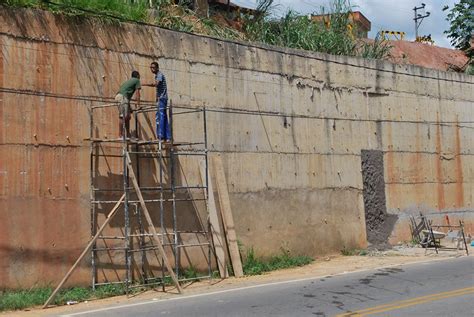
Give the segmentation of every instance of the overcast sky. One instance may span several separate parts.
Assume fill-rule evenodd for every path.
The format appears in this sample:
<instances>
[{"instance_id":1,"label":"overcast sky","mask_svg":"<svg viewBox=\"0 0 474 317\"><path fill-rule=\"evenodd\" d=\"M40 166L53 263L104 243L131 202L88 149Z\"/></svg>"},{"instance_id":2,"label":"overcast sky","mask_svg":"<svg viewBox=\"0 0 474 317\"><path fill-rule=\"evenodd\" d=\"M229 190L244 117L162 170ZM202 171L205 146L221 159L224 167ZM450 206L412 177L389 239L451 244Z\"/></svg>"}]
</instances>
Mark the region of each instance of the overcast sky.
<instances>
[{"instance_id":1,"label":"overcast sky","mask_svg":"<svg viewBox=\"0 0 474 317\"><path fill-rule=\"evenodd\" d=\"M449 24L445 19L448 11L441 11L445 4L451 6L460 0L398 0L394 1L378 0L351 0L351 4L354 6L353 11L360 11L372 22L372 29L368 36L373 39L379 30L401 31L406 32L406 40L413 41L415 38L414 12L412 8L421 6L422 1L426 4L425 11L429 12L432 14L423 20L419 29L419 35L426 35L431 34L436 46L451 47L449 40L443 32L449 28ZM329 7L331 0L275 0L274 4L278 4L275 14L282 15L290 8L304 14L316 12L320 12L321 6ZM233 0L234 3L248 7L255 7L257 0Z\"/></svg>"}]
</instances>

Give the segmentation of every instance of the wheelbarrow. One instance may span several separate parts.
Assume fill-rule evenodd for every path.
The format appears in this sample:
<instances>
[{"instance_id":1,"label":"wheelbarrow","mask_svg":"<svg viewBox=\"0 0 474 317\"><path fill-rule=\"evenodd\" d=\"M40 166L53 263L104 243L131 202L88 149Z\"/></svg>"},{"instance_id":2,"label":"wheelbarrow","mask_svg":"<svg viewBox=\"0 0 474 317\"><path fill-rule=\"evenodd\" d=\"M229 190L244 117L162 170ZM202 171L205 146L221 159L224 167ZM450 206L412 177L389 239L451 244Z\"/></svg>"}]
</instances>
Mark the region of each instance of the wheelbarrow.
<instances>
[{"instance_id":1,"label":"wheelbarrow","mask_svg":"<svg viewBox=\"0 0 474 317\"><path fill-rule=\"evenodd\" d=\"M427 248L425 247L436 246L440 246L440 240L444 238L446 235L446 233L439 231L431 230L433 231L427 230L422 230L423 237L420 243L422 247Z\"/></svg>"}]
</instances>

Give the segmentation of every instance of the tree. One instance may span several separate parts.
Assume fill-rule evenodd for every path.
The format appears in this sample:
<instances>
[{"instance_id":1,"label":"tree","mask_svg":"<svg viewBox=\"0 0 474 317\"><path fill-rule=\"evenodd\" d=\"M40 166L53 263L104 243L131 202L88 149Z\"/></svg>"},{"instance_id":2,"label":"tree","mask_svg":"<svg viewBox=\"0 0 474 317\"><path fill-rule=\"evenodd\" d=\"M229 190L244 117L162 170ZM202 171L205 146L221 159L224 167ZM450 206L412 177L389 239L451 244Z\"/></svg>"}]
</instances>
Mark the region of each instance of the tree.
<instances>
[{"instance_id":1,"label":"tree","mask_svg":"<svg viewBox=\"0 0 474 317\"><path fill-rule=\"evenodd\" d=\"M451 44L455 47L465 52L467 56L471 59L473 58L474 52L471 46L471 39L473 35L474 27L474 0L460 0L460 2L454 5L451 9L447 6L443 7L443 11L450 9L446 19L450 24L450 28L444 32L451 40Z\"/></svg>"}]
</instances>

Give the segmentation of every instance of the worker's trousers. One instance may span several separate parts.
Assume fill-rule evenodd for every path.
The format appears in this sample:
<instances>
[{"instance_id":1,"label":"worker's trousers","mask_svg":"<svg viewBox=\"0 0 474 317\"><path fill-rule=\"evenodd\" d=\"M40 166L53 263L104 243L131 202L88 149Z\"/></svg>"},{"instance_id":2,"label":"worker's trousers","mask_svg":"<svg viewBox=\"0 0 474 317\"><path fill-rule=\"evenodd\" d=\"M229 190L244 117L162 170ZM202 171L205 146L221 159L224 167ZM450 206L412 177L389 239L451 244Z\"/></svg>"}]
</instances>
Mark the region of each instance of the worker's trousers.
<instances>
[{"instance_id":1,"label":"worker's trousers","mask_svg":"<svg viewBox=\"0 0 474 317\"><path fill-rule=\"evenodd\" d=\"M170 125L169 127L167 112L167 98L160 98L158 102L157 101L156 123L156 131L158 139L163 140L170 140L171 138Z\"/></svg>"}]
</instances>

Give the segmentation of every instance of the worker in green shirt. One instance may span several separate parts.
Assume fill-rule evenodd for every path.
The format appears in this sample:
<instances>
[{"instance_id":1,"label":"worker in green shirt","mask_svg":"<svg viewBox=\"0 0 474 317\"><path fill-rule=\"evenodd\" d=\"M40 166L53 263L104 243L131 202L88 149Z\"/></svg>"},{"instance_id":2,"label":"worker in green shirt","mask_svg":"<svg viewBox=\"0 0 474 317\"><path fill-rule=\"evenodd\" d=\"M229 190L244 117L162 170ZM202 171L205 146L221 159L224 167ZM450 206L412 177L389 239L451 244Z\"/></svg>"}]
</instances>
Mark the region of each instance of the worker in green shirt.
<instances>
[{"instance_id":1,"label":"worker in green shirt","mask_svg":"<svg viewBox=\"0 0 474 317\"><path fill-rule=\"evenodd\" d=\"M119 91L115 97L115 99L118 103L119 111L119 134L120 138L123 138L123 130L125 129L126 132L125 137L130 137L129 125L131 117L132 110L130 104L130 100L136 91L137 107L139 107L140 103L140 92L141 86L140 79L140 75L138 71L132 71L130 79L122 83L120 87Z\"/></svg>"}]
</instances>

